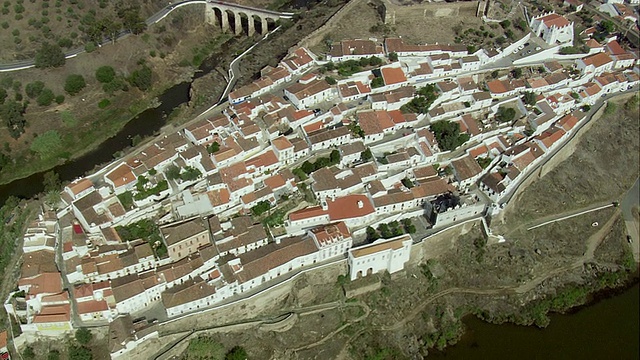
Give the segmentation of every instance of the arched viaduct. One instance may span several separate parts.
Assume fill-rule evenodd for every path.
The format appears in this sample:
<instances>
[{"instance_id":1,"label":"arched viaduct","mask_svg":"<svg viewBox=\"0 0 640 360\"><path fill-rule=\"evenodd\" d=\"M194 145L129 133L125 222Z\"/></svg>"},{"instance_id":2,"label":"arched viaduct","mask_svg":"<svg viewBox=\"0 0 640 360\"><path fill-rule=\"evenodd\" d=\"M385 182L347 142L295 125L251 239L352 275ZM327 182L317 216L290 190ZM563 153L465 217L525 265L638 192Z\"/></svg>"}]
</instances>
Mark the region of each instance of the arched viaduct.
<instances>
[{"instance_id":1,"label":"arched viaduct","mask_svg":"<svg viewBox=\"0 0 640 360\"><path fill-rule=\"evenodd\" d=\"M224 32L231 31L237 35L243 32L242 21L246 22L248 35L251 36L255 34L256 30L256 22L260 24L260 34L267 34L269 23L274 23L280 19L289 19L293 17L294 13L283 12L279 12L231 3L221 1L209 0L188 0L179 2L169 6L166 14L159 18L156 22L162 19L172 11L180 7L195 4L205 4L205 21L211 24L219 25Z\"/></svg>"}]
</instances>

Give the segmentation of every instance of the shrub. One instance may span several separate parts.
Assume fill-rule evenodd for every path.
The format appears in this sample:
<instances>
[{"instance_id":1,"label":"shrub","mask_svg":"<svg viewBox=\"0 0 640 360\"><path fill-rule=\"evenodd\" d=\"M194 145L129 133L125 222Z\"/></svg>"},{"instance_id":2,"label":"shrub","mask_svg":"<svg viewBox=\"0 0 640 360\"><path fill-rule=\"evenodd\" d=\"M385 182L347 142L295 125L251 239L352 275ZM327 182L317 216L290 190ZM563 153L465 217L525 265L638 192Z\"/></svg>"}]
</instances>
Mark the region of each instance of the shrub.
<instances>
[{"instance_id":1,"label":"shrub","mask_svg":"<svg viewBox=\"0 0 640 360\"><path fill-rule=\"evenodd\" d=\"M86 345L84 344L88 344L91 341L93 336L91 332L86 328L80 328L76 331L75 336L76 340L81 344Z\"/></svg>"},{"instance_id":2,"label":"shrub","mask_svg":"<svg viewBox=\"0 0 640 360\"><path fill-rule=\"evenodd\" d=\"M62 104L64 102L65 98L65 96L63 95L57 95L55 98L56 103L58 104Z\"/></svg>"},{"instance_id":3,"label":"shrub","mask_svg":"<svg viewBox=\"0 0 640 360\"><path fill-rule=\"evenodd\" d=\"M329 85L333 85L337 84L337 82L334 78L330 76L326 76L325 79L325 80Z\"/></svg>"},{"instance_id":4,"label":"shrub","mask_svg":"<svg viewBox=\"0 0 640 360\"><path fill-rule=\"evenodd\" d=\"M98 107L101 109L103 109L105 108L111 104L109 99L103 99L98 103Z\"/></svg>"},{"instance_id":5,"label":"shrub","mask_svg":"<svg viewBox=\"0 0 640 360\"><path fill-rule=\"evenodd\" d=\"M41 94L37 97L37 104L41 106L48 106L54 101L55 97L54 93L49 89L44 89Z\"/></svg>"},{"instance_id":6,"label":"shrub","mask_svg":"<svg viewBox=\"0 0 640 360\"><path fill-rule=\"evenodd\" d=\"M27 84L25 88L25 91L28 97L33 99L38 97L44 89L45 85L42 81L35 81L35 82Z\"/></svg>"},{"instance_id":7,"label":"shrub","mask_svg":"<svg viewBox=\"0 0 640 360\"><path fill-rule=\"evenodd\" d=\"M35 152L38 153L41 158L48 158L54 156L62 145L62 140L58 132L54 130L49 130L41 135L37 136L30 145L30 149Z\"/></svg>"},{"instance_id":8,"label":"shrub","mask_svg":"<svg viewBox=\"0 0 640 360\"><path fill-rule=\"evenodd\" d=\"M113 67L109 66L101 66L96 70L95 75L96 79L100 82L102 83L106 83L110 82L115 78L116 74L116 73Z\"/></svg>"},{"instance_id":9,"label":"shrub","mask_svg":"<svg viewBox=\"0 0 640 360\"><path fill-rule=\"evenodd\" d=\"M499 122L508 122L512 121L515 117L516 113L515 109L511 108L507 108L500 106L502 107L499 107L497 112L495 116L496 118Z\"/></svg>"},{"instance_id":10,"label":"shrub","mask_svg":"<svg viewBox=\"0 0 640 360\"><path fill-rule=\"evenodd\" d=\"M86 87L86 83L84 77L78 74L72 74L67 77L65 83L64 89L67 93L71 95L75 95L79 93L83 89Z\"/></svg>"}]
</instances>

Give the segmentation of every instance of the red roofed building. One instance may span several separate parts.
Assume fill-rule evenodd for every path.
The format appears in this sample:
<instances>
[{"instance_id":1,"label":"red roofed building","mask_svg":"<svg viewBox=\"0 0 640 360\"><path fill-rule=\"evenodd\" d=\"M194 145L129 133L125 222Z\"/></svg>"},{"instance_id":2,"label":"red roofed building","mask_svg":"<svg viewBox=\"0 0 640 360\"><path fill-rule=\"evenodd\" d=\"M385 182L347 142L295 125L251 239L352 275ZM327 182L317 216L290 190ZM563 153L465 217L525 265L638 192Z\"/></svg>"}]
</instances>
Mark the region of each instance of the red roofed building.
<instances>
[{"instance_id":1,"label":"red roofed building","mask_svg":"<svg viewBox=\"0 0 640 360\"><path fill-rule=\"evenodd\" d=\"M357 113L358 120L358 124L364 133L364 143L367 144L382 140L385 134L389 134L395 131L400 126L395 124L390 113L384 110L375 110L371 111L365 111Z\"/></svg>"},{"instance_id":2,"label":"red roofed building","mask_svg":"<svg viewBox=\"0 0 640 360\"><path fill-rule=\"evenodd\" d=\"M578 60L576 62L577 69L578 69L585 73L593 73L596 75L606 71L610 71L613 69L614 61L608 54L602 52L600 53L594 54Z\"/></svg>"},{"instance_id":3,"label":"red roofed building","mask_svg":"<svg viewBox=\"0 0 640 360\"><path fill-rule=\"evenodd\" d=\"M547 14L542 14L531 19L530 26L534 34L544 39L547 44L552 45L568 43L572 43L573 39L573 22L570 22L562 16L554 13L549 13Z\"/></svg>"},{"instance_id":4,"label":"red roofed building","mask_svg":"<svg viewBox=\"0 0 640 360\"><path fill-rule=\"evenodd\" d=\"M291 73L295 74L299 74L303 72L314 64L315 60L315 55L305 48L298 48L290 55L281 62L287 68L288 68Z\"/></svg>"},{"instance_id":5,"label":"red roofed building","mask_svg":"<svg viewBox=\"0 0 640 360\"><path fill-rule=\"evenodd\" d=\"M384 67L380 69L385 85L382 89L382 91L386 91L391 89L400 87L402 84L406 83L407 79L405 74L402 68L398 67L394 67L388 66L390 67Z\"/></svg>"},{"instance_id":6,"label":"red roofed building","mask_svg":"<svg viewBox=\"0 0 640 360\"><path fill-rule=\"evenodd\" d=\"M114 189L116 194L120 194L125 192L134 188L137 181L137 177L133 174L130 167L127 164L123 163L105 175L105 181L111 185Z\"/></svg>"},{"instance_id":7,"label":"red roofed building","mask_svg":"<svg viewBox=\"0 0 640 360\"><path fill-rule=\"evenodd\" d=\"M312 238L319 250L319 257L318 261L322 261L329 258L344 254L352 247L353 240L349 231L349 230L344 222L339 222L322 226L309 230L308 233L309 237Z\"/></svg>"},{"instance_id":8,"label":"red roofed building","mask_svg":"<svg viewBox=\"0 0 640 360\"><path fill-rule=\"evenodd\" d=\"M292 234L301 233L301 230L311 228L318 225L329 224L330 222L343 221L348 227L359 226L363 226L373 220L375 214L375 210L371 201L366 195L356 194L335 198L336 199L326 198L320 206L309 207L290 213L288 219L285 223L288 233Z\"/></svg>"},{"instance_id":9,"label":"red roofed building","mask_svg":"<svg viewBox=\"0 0 640 360\"><path fill-rule=\"evenodd\" d=\"M550 128L550 129L535 137L534 140L540 147L540 148L546 152L550 149L565 135L565 131L561 129L556 127Z\"/></svg>"}]
</instances>

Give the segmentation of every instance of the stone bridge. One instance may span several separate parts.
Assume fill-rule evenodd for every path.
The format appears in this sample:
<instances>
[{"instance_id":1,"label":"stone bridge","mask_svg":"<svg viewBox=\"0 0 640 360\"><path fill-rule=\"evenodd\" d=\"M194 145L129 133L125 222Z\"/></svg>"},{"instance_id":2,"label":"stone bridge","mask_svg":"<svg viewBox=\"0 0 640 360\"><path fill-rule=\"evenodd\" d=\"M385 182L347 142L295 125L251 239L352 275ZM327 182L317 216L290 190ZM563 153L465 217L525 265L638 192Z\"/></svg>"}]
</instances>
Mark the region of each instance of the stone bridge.
<instances>
[{"instance_id":1,"label":"stone bridge","mask_svg":"<svg viewBox=\"0 0 640 360\"><path fill-rule=\"evenodd\" d=\"M170 5L165 13L154 22L156 22L164 18L172 11L180 7L195 4L205 4L205 22L215 25L220 25L223 32L232 31L237 35L243 33L243 23L246 24L248 36L255 35L256 29L256 23L259 24L261 34L265 34L268 32L269 24L273 24L280 19L289 19L293 17L294 13L273 11L265 9L251 7L228 2L209 0L187 0Z\"/></svg>"}]
</instances>

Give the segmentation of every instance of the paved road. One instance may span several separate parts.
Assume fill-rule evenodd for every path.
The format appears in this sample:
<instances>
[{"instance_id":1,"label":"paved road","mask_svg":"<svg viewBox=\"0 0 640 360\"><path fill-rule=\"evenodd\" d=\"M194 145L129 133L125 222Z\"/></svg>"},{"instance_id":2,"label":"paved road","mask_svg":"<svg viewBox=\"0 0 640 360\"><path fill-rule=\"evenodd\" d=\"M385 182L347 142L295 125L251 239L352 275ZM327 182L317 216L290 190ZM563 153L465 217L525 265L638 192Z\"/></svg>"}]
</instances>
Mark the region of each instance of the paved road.
<instances>
[{"instance_id":1,"label":"paved road","mask_svg":"<svg viewBox=\"0 0 640 360\"><path fill-rule=\"evenodd\" d=\"M626 194L621 203L621 208L627 229L627 231L632 240L630 244L636 262L640 262L640 225L633 214L633 208L639 206L640 206L640 179L637 179L633 187Z\"/></svg>"},{"instance_id":2,"label":"paved road","mask_svg":"<svg viewBox=\"0 0 640 360\"><path fill-rule=\"evenodd\" d=\"M149 26L155 24L163 19L174 10L185 5L200 4L204 4L208 2L204 0L184 0L168 6L147 18L144 22ZM0 72L7 72L20 70L35 67L35 59L28 59L0 65ZM258 11L274 15L282 16L282 15L291 17L294 13L281 13L264 9L254 8L233 4L226 4L220 1L209 1L221 4L228 5L244 9ZM124 30L115 35L115 39L109 38L105 38L99 43L99 47L120 39L130 35L130 31ZM86 51L83 46L71 50L64 55L66 59L72 58Z\"/></svg>"}]
</instances>

